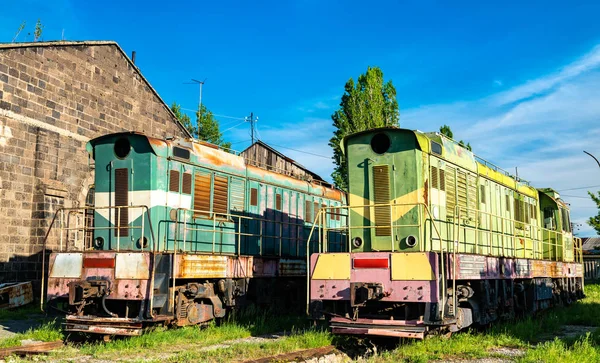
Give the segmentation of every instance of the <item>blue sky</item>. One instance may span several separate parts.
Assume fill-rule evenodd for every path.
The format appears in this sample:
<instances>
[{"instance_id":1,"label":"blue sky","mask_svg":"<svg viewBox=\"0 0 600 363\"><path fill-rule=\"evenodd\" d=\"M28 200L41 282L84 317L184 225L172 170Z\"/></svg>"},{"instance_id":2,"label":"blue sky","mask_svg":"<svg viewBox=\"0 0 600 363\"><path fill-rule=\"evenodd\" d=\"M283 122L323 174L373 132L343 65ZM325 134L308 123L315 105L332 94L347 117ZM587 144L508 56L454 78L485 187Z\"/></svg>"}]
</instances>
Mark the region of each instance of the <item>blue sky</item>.
<instances>
[{"instance_id":1,"label":"blue sky","mask_svg":"<svg viewBox=\"0 0 600 363\"><path fill-rule=\"evenodd\" d=\"M11 41L20 23L25 19L28 28L17 39L24 42L38 17L45 24L43 40L78 40L116 40L127 53L136 50L138 66L168 104L176 100L183 108L196 109L199 89L186 83L192 78L207 79L202 102L218 116L226 137L239 150L249 145L248 125L239 120L251 112L259 117L258 128L261 138L328 179L332 169L327 142L332 132L330 117L339 102L345 81L365 71L368 65L378 65L397 87L402 127L427 131L438 129L441 124L450 124L457 138L469 141L478 155L512 171L517 165L520 175L538 186L553 186L571 203L574 220L580 223L597 210L585 196L586 189L568 189L600 185L600 170L583 149L600 157L600 23L600 2L508 2L458 2L416 1L371 3L362 1L261 1L257 2L197 1L111 1L97 2L62 0L50 1L0 0L0 41ZM593 234L584 223L580 235Z\"/></svg>"}]
</instances>

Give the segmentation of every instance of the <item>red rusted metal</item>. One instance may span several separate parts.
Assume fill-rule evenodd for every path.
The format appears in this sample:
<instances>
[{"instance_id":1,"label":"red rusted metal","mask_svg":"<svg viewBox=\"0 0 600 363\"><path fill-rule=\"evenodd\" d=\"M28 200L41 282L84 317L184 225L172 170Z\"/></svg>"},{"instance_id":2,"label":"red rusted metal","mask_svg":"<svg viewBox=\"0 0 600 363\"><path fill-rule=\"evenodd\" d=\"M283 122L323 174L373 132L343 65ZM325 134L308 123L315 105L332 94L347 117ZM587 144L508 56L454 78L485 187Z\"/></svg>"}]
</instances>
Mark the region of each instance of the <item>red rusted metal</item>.
<instances>
[{"instance_id":1,"label":"red rusted metal","mask_svg":"<svg viewBox=\"0 0 600 363\"><path fill-rule=\"evenodd\" d=\"M333 317L330 322L331 329L334 334L365 335L369 335L395 337L419 339L423 339L427 331L427 327L423 321L419 320L394 320L372 319L359 319L353 320L340 317Z\"/></svg>"},{"instance_id":2,"label":"red rusted metal","mask_svg":"<svg viewBox=\"0 0 600 363\"><path fill-rule=\"evenodd\" d=\"M10 283L0 284L0 308L5 309L13 308L28 304L33 301L33 295L31 282L24 282L20 283Z\"/></svg>"},{"instance_id":3,"label":"red rusted metal","mask_svg":"<svg viewBox=\"0 0 600 363\"><path fill-rule=\"evenodd\" d=\"M385 258L359 258L361 259L354 258L353 261L353 267L356 268L389 268L389 259Z\"/></svg>"},{"instance_id":4,"label":"red rusted metal","mask_svg":"<svg viewBox=\"0 0 600 363\"><path fill-rule=\"evenodd\" d=\"M83 259L83 267L86 268L114 268L115 266L115 259L113 258L91 258L87 257Z\"/></svg>"}]
</instances>

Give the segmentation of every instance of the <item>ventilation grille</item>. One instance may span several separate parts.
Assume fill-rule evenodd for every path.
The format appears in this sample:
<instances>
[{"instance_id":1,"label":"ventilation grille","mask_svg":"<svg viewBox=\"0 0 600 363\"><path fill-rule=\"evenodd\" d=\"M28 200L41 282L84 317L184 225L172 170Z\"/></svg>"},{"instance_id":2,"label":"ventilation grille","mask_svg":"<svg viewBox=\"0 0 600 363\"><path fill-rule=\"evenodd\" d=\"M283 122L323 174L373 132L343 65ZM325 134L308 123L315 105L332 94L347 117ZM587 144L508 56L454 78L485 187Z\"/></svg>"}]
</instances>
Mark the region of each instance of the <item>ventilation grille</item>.
<instances>
[{"instance_id":1,"label":"ventilation grille","mask_svg":"<svg viewBox=\"0 0 600 363\"><path fill-rule=\"evenodd\" d=\"M115 169L115 207L124 206L128 206L128 193L129 189L128 180L128 168ZM117 208L115 212L115 227L120 226L115 229L115 236L124 237L129 235L128 223L129 225L128 217L129 217L127 208Z\"/></svg>"},{"instance_id":2,"label":"ventilation grille","mask_svg":"<svg viewBox=\"0 0 600 363\"><path fill-rule=\"evenodd\" d=\"M185 173L183 174L182 183L182 193L187 194L191 194L192 182L192 174L190 173Z\"/></svg>"},{"instance_id":3,"label":"ventilation grille","mask_svg":"<svg viewBox=\"0 0 600 363\"><path fill-rule=\"evenodd\" d=\"M373 166L374 194L374 204L390 204L390 186L389 169L388 165ZM391 236L391 211L389 206L376 206L374 209L376 229L376 236Z\"/></svg>"},{"instance_id":4,"label":"ventilation grille","mask_svg":"<svg viewBox=\"0 0 600 363\"><path fill-rule=\"evenodd\" d=\"M439 185L438 168L434 166L432 166L431 169L431 188L435 189L439 189Z\"/></svg>"},{"instance_id":5,"label":"ventilation grille","mask_svg":"<svg viewBox=\"0 0 600 363\"><path fill-rule=\"evenodd\" d=\"M445 172L443 169L439 169L439 188L441 191L445 191L446 190L445 183Z\"/></svg>"},{"instance_id":6,"label":"ventilation grille","mask_svg":"<svg viewBox=\"0 0 600 363\"><path fill-rule=\"evenodd\" d=\"M244 210L245 200L244 193L245 195L245 185L244 181L240 179L236 179L232 178L231 183L231 210L240 212Z\"/></svg>"},{"instance_id":7,"label":"ventilation grille","mask_svg":"<svg viewBox=\"0 0 600 363\"><path fill-rule=\"evenodd\" d=\"M194 191L194 210L198 212L193 213L195 217L205 217L209 216L210 206L211 175L207 173L197 172L195 176Z\"/></svg>"},{"instance_id":8,"label":"ventilation grille","mask_svg":"<svg viewBox=\"0 0 600 363\"><path fill-rule=\"evenodd\" d=\"M467 177L467 183L468 181L467 190L468 195L467 204L467 211L468 217L472 220L474 220L476 216L477 204L477 189L476 176L469 174Z\"/></svg>"},{"instance_id":9,"label":"ventilation grille","mask_svg":"<svg viewBox=\"0 0 600 363\"><path fill-rule=\"evenodd\" d=\"M446 181L445 179L446 187L446 200L447 216L451 217L455 216L454 215L456 204L456 192L455 173L455 169L452 167L447 167L446 174Z\"/></svg>"},{"instance_id":10,"label":"ventilation grille","mask_svg":"<svg viewBox=\"0 0 600 363\"><path fill-rule=\"evenodd\" d=\"M169 191L174 192L179 192L179 171L175 170L170 170L169 181Z\"/></svg>"},{"instance_id":11,"label":"ventilation grille","mask_svg":"<svg viewBox=\"0 0 600 363\"><path fill-rule=\"evenodd\" d=\"M228 213L228 177L219 176L215 175L214 185L213 202L213 212L220 214L224 214Z\"/></svg>"},{"instance_id":12,"label":"ventilation grille","mask_svg":"<svg viewBox=\"0 0 600 363\"><path fill-rule=\"evenodd\" d=\"M305 222L307 223L311 223L313 222L312 209L313 209L311 201L307 200L305 203Z\"/></svg>"}]
</instances>

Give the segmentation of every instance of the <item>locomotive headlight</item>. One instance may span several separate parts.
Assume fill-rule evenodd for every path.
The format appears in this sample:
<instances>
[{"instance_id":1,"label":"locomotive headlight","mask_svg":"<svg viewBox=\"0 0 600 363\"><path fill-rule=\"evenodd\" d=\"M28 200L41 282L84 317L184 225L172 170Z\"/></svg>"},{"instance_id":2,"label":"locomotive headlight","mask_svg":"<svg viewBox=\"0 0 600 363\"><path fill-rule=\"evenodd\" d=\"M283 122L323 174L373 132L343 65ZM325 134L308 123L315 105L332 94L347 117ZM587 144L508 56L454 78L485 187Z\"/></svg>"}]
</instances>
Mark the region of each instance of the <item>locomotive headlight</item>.
<instances>
[{"instance_id":1,"label":"locomotive headlight","mask_svg":"<svg viewBox=\"0 0 600 363\"><path fill-rule=\"evenodd\" d=\"M356 237L352 240L352 244L354 248L358 248L362 246L363 242L361 238L360 237Z\"/></svg>"},{"instance_id":2,"label":"locomotive headlight","mask_svg":"<svg viewBox=\"0 0 600 363\"><path fill-rule=\"evenodd\" d=\"M104 243L104 238L102 237L96 237L94 240L93 245L95 248L100 249L103 247Z\"/></svg>"},{"instance_id":3,"label":"locomotive headlight","mask_svg":"<svg viewBox=\"0 0 600 363\"><path fill-rule=\"evenodd\" d=\"M438 206L434 206L432 210L432 212L434 219L439 219L439 208Z\"/></svg>"},{"instance_id":4,"label":"locomotive headlight","mask_svg":"<svg viewBox=\"0 0 600 363\"><path fill-rule=\"evenodd\" d=\"M416 245L417 241L416 237L411 235L409 235L406 239L406 245L409 247L414 247Z\"/></svg>"}]
</instances>

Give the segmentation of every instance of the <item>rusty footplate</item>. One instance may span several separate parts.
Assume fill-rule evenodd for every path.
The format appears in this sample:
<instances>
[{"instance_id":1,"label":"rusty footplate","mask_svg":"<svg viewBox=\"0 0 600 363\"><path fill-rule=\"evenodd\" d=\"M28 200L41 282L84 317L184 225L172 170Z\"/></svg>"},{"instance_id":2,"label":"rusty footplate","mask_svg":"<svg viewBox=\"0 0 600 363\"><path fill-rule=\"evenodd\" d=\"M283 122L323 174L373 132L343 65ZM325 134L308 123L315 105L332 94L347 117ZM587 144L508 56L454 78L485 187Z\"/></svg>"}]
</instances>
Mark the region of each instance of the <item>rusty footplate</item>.
<instances>
[{"instance_id":1,"label":"rusty footplate","mask_svg":"<svg viewBox=\"0 0 600 363\"><path fill-rule=\"evenodd\" d=\"M121 318L110 318L82 316L67 315L65 324L63 323L65 332L81 332L94 334L111 335L138 336L142 334L143 322L137 319Z\"/></svg>"},{"instance_id":2,"label":"rusty footplate","mask_svg":"<svg viewBox=\"0 0 600 363\"><path fill-rule=\"evenodd\" d=\"M364 335L368 335L394 337L419 339L423 339L427 330L427 326L421 321L399 320L383 320L361 319L353 320L340 317L335 317L330 320L330 326L333 334Z\"/></svg>"}]
</instances>

